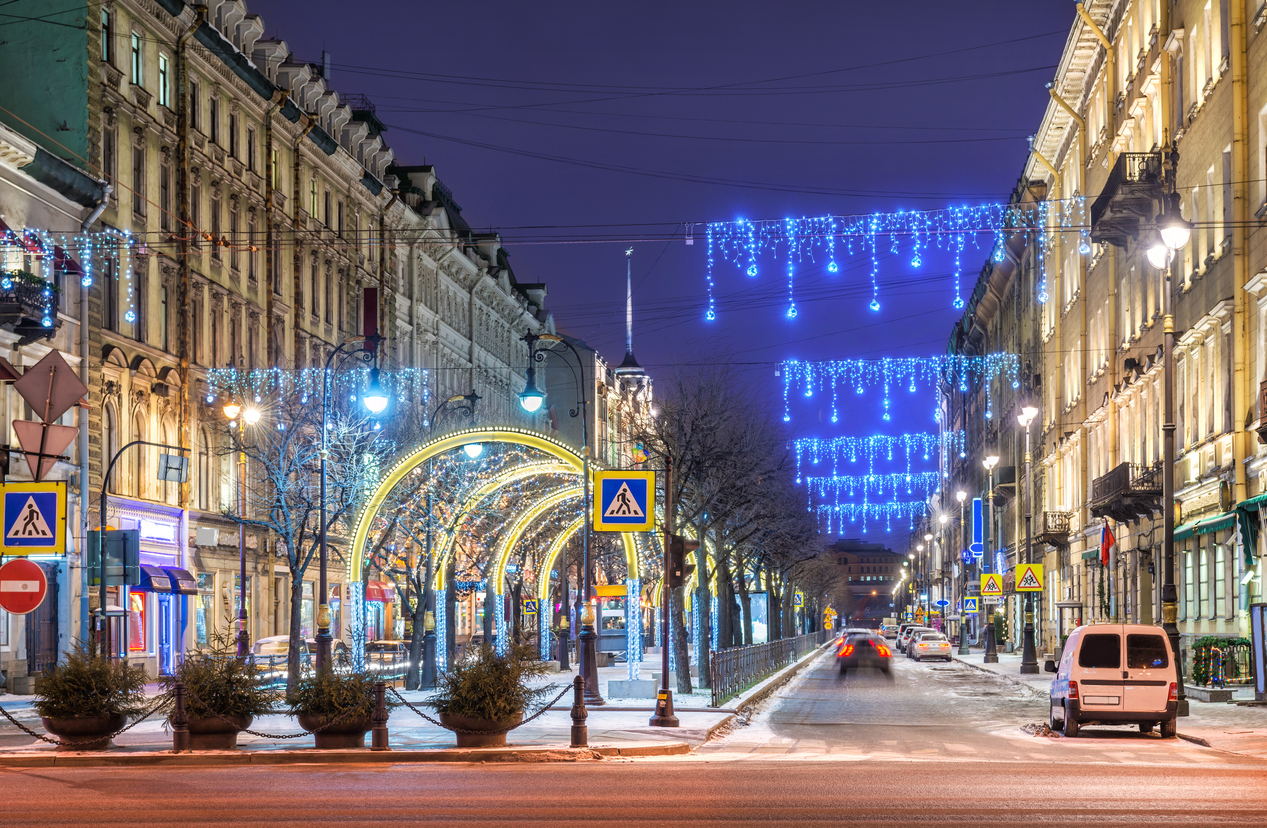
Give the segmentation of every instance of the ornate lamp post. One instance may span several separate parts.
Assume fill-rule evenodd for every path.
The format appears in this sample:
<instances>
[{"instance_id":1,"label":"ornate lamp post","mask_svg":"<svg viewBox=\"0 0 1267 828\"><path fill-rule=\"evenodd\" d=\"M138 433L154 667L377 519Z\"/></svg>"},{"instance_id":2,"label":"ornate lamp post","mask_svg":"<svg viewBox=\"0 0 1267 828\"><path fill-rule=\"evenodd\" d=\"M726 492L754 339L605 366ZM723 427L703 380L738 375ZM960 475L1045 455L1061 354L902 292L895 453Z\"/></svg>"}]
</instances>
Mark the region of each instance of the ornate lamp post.
<instances>
[{"instance_id":1,"label":"ornate lamp post","mask_svg":"<svg viewBox=\"0 0 1267 828\"><path fill-rule=\"evenodd\" d=\"M537 387L535 363L544 361L547 350L537 350L538 341L562 344L570 350L577 361L578 372L575 376L580 404L569 412L572 417L580 417L582 422L582 443L584 510L585 527L582 536L582 574L581 579L583 606L581 617L581 631L578 637L578 672L584 679L584 696L586 704L601 705L605 703L598 689L595 619L592 603L591 579L589 549L592 519L589 458L588 401L585 389L585 363L577 349L563 338L552 334L535 335L529 330L521 340L528 344L529 352L525 389L520 395L521 406L530 413L540 410L546 394Z\"/></svg>"},{"instance_id":2,"label":"ornate lamp post","mask_svg":"<svg viewBox=\"0 0 1267 828\"><path fill-rule=\"evenodd\" d=\"M990 558L993 554L993 505L994 469L1000 458L996 455L988 455L983 462L989 474L989 485L987 495L987 508L985 520L986 536L986 549L982 559L983 563L982 571L988 573L991 566ZM984 663L997 663L998 659L993 612L985 612L985 604L981 609L985 623L983 631L985 652L984 657Z\"/></svg>"},{"instance_id":3,"label":"ornate lamp post","mask_svg":"<svg viewBox=\"0 0 1267 828\"><path fill-rule=\"evenodd\" d=\"M959 655L969 655L968 638L968 622L967 615L963 610L964 600L967 595L968 573L969 564L960 552L960 563L962 571L960 599L959 646L957 651ZM965 503L967 496L967 492L963 490L957 490L956 497L960 506L960 535L961 541L960 546L966 549Z\"/></svg>"},{"instance_id":4,"label":"ornate lamp post","mask_svg":"<svg viewBox=\"0 0 1267 828\"><path fill-rule=\"evenodd\" d=\"M364 407L373 415L381 414L388 406L388 396L381 386L377 364L377 352L385 338L377 335L350 338L333 350L326 359L322 379L322 395L320 435L319 587L319 607L317 621L315 668L318 672L330 669L331 645L328 575L327 532L327 479L329 394L333 360L339 355L356 356L371 366L369 384L361 397ZM347 350L349 345L357 345L353 350Z\"/></svg>"},{"instance_id":5,"label":"ornate lamp post","mask_svg":"<svg viewBox=\"0 0 1267 828\"><path fill-rule=\"evenodd\" d=\"M238 463L237 509L240 519L238 532L239 572L239 603L237 645L236 653L239 658L244 658L250 649L248 622L245 528L246 506L246 455L244 442L245 426L257 424L261 418L261 412L252 406L244 407L234 400L223 406L223 413L229 421L228 425L231 432L236 432Z\"/></svg>"},{"instance_id":6,"label":"ornate lamp post","mask_svg":"<svg viewBox=\"0 0 1267 828\"><path fill-rule=\"evenodd\" d=\"M1026 480L1025 491L1025 563L1033 564L1031 527L1032 515L1032 490L1030 425L1038 412L1037 408L1026 405L1018 416L1018 422L1025 430L1025 450L1024 459ZM1022 660L1019 671L1023 674L1037 674L1039 670L1036 654L1033 592L1026 592Z\"/></svg>"}]
</instances>

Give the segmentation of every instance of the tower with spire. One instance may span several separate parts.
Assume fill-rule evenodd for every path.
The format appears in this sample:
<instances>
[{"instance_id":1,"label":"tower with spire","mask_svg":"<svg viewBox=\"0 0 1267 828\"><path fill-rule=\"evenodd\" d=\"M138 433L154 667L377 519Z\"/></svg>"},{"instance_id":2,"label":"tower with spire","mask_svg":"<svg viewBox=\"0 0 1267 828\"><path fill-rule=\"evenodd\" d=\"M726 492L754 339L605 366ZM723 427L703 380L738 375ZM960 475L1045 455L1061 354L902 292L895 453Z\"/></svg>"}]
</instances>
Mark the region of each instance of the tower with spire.
<instances>
[{"instance_id":1,"label":"tower with spire","mask_svg":"<svg viewBox=\"0 0 1267 828\"><path fill-rule=\"evenodd\" d=\"M634 248L630 247L625 251L627 262L627 286L626 319L627 334L626 339L626 351L623 361L615 370L616 375L622 377L638 377L645 376L645 372L635 358L632 348L632 298L631 259Z\"/></svg>"}]
</instances>

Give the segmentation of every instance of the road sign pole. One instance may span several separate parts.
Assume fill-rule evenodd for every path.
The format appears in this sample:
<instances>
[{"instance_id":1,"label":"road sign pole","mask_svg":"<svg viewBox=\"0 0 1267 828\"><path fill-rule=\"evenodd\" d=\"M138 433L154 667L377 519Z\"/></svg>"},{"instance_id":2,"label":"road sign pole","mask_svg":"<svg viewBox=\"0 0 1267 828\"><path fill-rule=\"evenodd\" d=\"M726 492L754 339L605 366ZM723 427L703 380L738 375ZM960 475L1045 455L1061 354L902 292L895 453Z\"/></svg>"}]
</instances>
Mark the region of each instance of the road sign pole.
<instances>
[{"instance_id":1,"label":"road sign pole","mask_svg":"<svg viewBox=\"0 0 1267 828\"><path fill-rule=\"evenodd\" d=\"M994 480L993 465L989 466L989 487L987 495L986 510L984 525L986 536L985 548L983 552L983 571L990 572L993 562L989 558L993 553L993 498ZM997 646L995 636L994 612L983 613L985 642L985 647L983 663L998 663ZM991 459L997 462L997 456Z\"/></svg>"},{"instance_id":2,"label":"road sign pole","mask_svg":"<svg viewBox=\"0 0 1267 828\"><path fill-rule=\"evenodd\" d=\"M679 719L674 715L672 693L669 687L669 660L670 630L668 574L671 566L670 553L672 522L672 458L665 454L664 489L663 574L662 576L661 613L662 633L661 637L662 685L658 693L655 714L650 718L649 726L670 727L679 727Z\"/></svg>"}]
</instances>

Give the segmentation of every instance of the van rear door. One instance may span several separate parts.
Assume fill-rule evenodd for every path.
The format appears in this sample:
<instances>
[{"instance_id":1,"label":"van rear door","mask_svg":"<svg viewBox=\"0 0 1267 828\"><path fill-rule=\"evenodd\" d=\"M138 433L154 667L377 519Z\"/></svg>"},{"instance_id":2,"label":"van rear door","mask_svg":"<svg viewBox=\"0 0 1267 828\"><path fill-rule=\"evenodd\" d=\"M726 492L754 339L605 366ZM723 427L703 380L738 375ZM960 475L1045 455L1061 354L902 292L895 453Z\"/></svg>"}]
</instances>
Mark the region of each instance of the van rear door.
<instances>
[{"instance_id":1,"label":"van rear door","mask_svg":"<svg viewBox=\"0 0 1267 828\"><path fill-rule=\"evenodd\" d=\"M1124 690L1126 710L1144 712L1165 712L1167 704L1169 685L1175 678L1174 668L1170 663L1168 643L1162 631L1155 632L1128 632L1126 636L1126 668L1124 672Z\"/></svg>"},{"instance_id":2,"label":"van rear door","mask_svg":"<svg viewBox=\"0 0 1267 828\"><path fill-rule=\"evenodd\" d=\"M1084 633L1077 655L1077 665L1071 677L1079 683L1082 709L1090 713L1098 711L1117 712L1122 709L1123 676L1122 667L1122 635L1118 632L1097 631Z\"/></svg>"}]
</instances>

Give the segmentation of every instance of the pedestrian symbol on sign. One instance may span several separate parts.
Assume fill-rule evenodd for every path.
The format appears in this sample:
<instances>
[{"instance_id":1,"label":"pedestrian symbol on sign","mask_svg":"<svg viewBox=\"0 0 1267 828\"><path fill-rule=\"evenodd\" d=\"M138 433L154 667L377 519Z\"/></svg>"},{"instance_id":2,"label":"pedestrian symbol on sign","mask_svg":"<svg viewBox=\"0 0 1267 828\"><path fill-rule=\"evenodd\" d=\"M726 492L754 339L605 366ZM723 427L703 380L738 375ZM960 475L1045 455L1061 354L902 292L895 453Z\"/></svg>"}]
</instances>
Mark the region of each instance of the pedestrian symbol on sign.
<instances>
[{"instance_id":1,"label":"pedestrian symbol on sign","mask_svg":"<svg viewBox=\"0 0 1267 828\"><path fill-rule=\"evenodd\" d=\"M6 542L12 545L20 545L24 541L47 542L53 538L53 533L48 523L37 504L35 495L28 495L25 503L20 509L17 517L12 523L5 536Z\"/></svg>"},{"instance_id":2,"label":"pedestrian symbol on sign","mask_svg":"<svg viewBox=\"0 0 1267 828\"><path fill-rule=\"evenodd\" d=\"M634 498L627 482L622 481L620 486L603 515L604 518L644 518L645 514Z\"/></svg>"}]
</instances>

